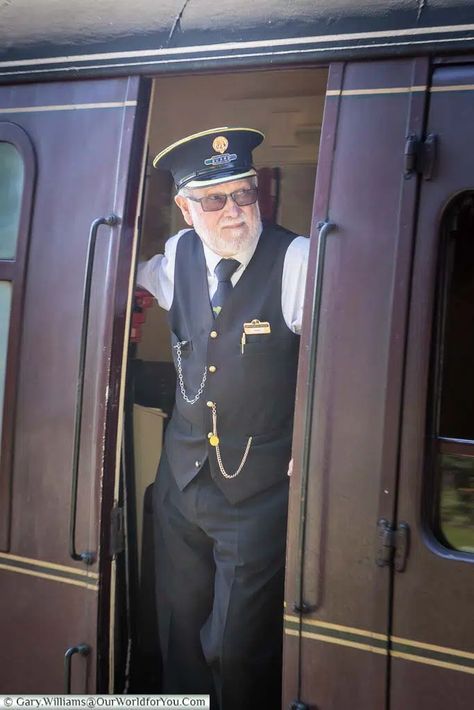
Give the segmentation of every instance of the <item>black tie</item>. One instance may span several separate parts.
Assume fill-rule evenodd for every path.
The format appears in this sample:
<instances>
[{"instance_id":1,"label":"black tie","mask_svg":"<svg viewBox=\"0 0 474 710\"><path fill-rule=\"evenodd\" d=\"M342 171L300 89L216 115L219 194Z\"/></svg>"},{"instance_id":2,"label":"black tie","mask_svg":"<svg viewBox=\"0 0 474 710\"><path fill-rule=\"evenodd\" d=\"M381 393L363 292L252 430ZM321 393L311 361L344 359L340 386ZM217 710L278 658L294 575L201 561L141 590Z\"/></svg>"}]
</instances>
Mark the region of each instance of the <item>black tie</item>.
<instances>
[{"instance_id":1,"label":"black tie","mask_svg":"<svg viewBox=\"0 0 474 710\"><path fill-rule=\"evenodd\" d=\"M231 281L231 277L240 265L240 262L234 259L221 259L214 270L218 280L218 284L217 289L211 301L214 317L218 316L226 300L233 288Z\"/></svg>"}]
</instances>

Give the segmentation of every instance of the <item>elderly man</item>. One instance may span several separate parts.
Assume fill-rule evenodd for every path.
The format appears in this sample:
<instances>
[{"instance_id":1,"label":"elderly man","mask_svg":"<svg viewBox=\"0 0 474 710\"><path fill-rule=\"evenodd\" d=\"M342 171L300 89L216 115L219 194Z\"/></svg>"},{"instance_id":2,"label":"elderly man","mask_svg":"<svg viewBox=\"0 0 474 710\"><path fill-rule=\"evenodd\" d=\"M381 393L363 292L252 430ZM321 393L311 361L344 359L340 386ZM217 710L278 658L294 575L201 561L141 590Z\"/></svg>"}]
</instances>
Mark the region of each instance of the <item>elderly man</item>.
<instances>
[{"instance_id":1,"label":"elderly man","mask_svg":"<svg viewBox=\"0 0 474 710\"><path fill-rule=\"evenodd\" d=\"M222 710L276 709L280 707L282 623L288 481L298 351L309 241L277 226L262 227L259 210L257 178L252 163L252 150L263 141L263 134L253 129L218 128L190 136L165 149L155 158L154 165L171 170L178 190L175 201L189 227L167 241L164 255L158 255L139 267L138 282L154 294L160 305L168 311L177 380L176 405L168 428L154 492L158 611L165 693L211 693L211 707Z\"/></svg>"}]
</instances>

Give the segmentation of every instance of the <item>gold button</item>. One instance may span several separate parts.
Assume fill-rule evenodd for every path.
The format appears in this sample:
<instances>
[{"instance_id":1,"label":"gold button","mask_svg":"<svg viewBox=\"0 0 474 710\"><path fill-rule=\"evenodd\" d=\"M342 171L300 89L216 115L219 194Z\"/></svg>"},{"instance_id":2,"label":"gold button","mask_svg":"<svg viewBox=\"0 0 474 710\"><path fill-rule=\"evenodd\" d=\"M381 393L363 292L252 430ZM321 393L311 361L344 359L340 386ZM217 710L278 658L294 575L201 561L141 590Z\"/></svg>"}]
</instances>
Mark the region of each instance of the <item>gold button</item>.
<instances>
[{"instance_id":1,"label":"gold button","mask_svg":"<svg viewBox=\"0 0 474 710\"><path fill-rule=\"evenodd\" d=\"M212 401L208 401L207 404L208 407L211 408L213 407L214 403Z\"/></svg>"},{"instance_id":2,"label":"gold button","mask_svg":"<svg viewBox=\"0 0 474 710\"><path fill-rule=\"evenodd\" d=\"M218 334L215 330L214 330L210 332L210 337L213 338L217 338Z\"/></svg>"},{"instance_id":3,"label":"gold button","mask_svg":"<svg viewBox=\"0 0 474 710\"><path fill-rule=\"evenodd\" d=\"M211 364L208 368L208 369L210 373L215 373L217 369L216 366L212 365Z\"/></svg>"}]
</instances>

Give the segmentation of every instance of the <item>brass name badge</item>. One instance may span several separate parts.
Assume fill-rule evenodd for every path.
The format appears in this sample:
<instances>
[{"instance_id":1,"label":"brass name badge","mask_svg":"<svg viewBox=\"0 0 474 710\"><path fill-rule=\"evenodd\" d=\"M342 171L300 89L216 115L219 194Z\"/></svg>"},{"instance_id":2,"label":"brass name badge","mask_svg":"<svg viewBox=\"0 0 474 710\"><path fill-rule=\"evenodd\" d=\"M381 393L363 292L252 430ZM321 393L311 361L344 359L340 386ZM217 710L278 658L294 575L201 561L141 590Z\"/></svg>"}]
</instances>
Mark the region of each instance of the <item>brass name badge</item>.
<instances>
[{"instance_id":1,"label":"brass name badge","mask_svg":"<svg viewBox=\"0 0 474 710\"><path fill-rule=\"evenodd\" d=\"M270 323L261 321L257 319L255 319L250 322L244 323L244 333L247 335L270 334L271 330Z\"/></svg>"}]
</instances>

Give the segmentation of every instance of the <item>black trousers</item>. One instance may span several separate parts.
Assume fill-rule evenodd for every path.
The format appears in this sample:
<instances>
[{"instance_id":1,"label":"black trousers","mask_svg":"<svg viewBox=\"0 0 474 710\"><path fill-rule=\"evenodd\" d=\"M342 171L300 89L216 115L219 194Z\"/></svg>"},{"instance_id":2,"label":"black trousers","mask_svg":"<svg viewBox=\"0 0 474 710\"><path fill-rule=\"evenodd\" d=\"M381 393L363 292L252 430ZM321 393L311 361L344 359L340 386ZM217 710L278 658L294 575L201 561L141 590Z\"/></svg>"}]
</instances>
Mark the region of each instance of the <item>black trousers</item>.
<instances>
[{"instance_id":1,"label":"black trousers","mask_svg":"<svg viewBox=\"0 0 474 710\"><path fill-rule=\"evenodd\" d=\"M281 672L284 576L288 490L288 482L284 481L240 504L231 505L213 481L207 463L184 491L180 491L172 475L165 455L163 454L154 491L154 510L157 602L160 642L163 661L163 691L169 693L210 693L212 710L278 710L281 706Z\"/></svg>"}]
</instances>

